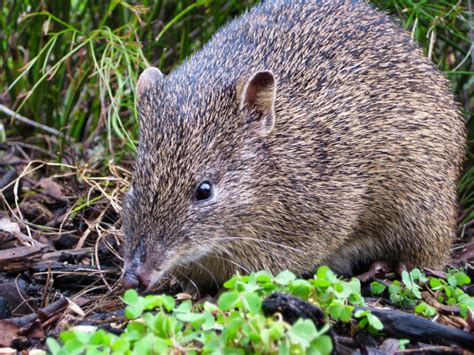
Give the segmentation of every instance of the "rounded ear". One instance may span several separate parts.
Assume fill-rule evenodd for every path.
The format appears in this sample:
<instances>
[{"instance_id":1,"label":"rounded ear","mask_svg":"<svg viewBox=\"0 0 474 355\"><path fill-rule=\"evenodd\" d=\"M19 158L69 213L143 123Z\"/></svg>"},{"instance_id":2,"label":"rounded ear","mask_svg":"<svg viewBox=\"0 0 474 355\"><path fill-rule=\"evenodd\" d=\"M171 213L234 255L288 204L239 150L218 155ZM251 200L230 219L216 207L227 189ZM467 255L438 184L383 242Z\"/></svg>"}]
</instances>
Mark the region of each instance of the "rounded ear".
<instances>
[{"instance_id":1,"label":"rounded ear","mask_svg":"<svg viewBox=\"0 0 474 355\"><path fill-rule=\"evenodd\" d=\"M262 135L266 135L271 132L274 126L275 118L274 105L276 94L276 81L272 71L258 71L251 76L243 86L240 97L240 110L248 109L257 114L256 119L261 125L260 127Z\"/></svg>"},{"instance_id":2,"label":"rounded ear","mask_svg":"<svg viewBox=\"0 0 474 355\"><path fill-rule=\"evenodd\" d=\"M136 87L136 91L137 99L140 100L147 91L151 89L156 82L162 79L163 75L159 69L155 67L149 67L142 72L137 83Z\"/></svg>"}]
</instances>

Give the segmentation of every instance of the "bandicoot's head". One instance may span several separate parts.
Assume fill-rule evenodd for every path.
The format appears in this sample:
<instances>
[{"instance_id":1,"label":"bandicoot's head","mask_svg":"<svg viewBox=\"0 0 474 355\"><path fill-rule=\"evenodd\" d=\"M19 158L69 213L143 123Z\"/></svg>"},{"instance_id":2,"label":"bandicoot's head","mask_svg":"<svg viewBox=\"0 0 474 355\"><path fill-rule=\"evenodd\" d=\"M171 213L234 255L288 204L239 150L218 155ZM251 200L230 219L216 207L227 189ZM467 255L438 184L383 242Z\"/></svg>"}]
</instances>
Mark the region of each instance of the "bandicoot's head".
<instances>
[{"instance_id":1,"label":"bandicoot's head","mask_svg":"<svg viewBox=\"0 0 474 355\"><path fill-rule=\"evenodd\" d=\"M236 269L229 270L229 265L239 265L243 271L263 266L254 249L268 250L251 241L265 234L265 229L271 228L262 199L267 195L271 179L257 178L269 170L266 155L266 140L273 130L275 117L274 108L276 86L273 74L267 71L257 71L226 85L219 84L209 85L209 80L184 74L164 77L157 68L149 68L142 73L136 88L140 120L140 138L131 190L124 197L123 216L125 272L124 281L126 287L152 288L160 280L170 275L179 280L194 275L207 276L209 282L220 282Z\"/></svg>"}]
</instances>

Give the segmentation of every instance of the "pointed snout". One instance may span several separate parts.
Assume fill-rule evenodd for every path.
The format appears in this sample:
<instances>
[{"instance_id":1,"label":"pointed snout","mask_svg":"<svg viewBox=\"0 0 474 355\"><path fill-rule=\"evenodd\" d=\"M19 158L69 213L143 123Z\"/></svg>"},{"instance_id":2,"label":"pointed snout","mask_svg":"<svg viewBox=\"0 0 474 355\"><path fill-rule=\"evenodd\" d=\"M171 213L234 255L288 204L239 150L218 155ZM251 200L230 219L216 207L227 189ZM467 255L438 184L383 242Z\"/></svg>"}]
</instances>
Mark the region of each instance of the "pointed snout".
<instances>
[{"instance_id":1,"label":"pointed snout","mask_svg":"<svg viewBox=\"0 0 474 355\"><path fill-rule=\"evenodd\" d=\"M151 271L147 269L144 265L135 266L126 269L124 275L122 283L125 289L136 289L140 291L145 291L150 287L151 281Z\"/></svg>"}]
</instances>

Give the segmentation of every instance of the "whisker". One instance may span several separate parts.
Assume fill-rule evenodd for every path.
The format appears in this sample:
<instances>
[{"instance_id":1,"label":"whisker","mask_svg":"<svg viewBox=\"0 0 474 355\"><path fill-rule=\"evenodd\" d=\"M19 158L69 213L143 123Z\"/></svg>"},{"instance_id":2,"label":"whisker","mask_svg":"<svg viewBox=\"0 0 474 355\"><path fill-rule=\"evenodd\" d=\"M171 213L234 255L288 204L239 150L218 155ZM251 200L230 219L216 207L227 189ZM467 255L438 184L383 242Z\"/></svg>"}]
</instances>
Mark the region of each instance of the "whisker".
<instances>
[{"instance_id":1,"label":"whisker","mask_svg":"<svg viewBox=\"0 0 474 355\"><path fill-rule=\"evenodd\" d=\"M212 244L214 248L215 248L219 251L229 256L229 258L225 258L224 256L212 255L208 256L210 257L219 259L230 262L247 273L250 273L251 271L241 264L237 263L232 259L235 259L235 255L231 254L233 253L226 248L225 249L225 245L220 244L216 243L213 242Z\"/></svg>"},{"instance_id":2,"label":"whisker","mask_svg":"<svg viewBox=\"0 0 474 355\"><path fill-rule=\"evenodd\" d=\"M176 276L172 275L171 275L173 280L177 282L178 283L181 290L184 291L184 288L182 283Z\"/></svg>"},{"instance_id":3,"label":"whisker","mask_svg":"<svg viewBox=\"0 0 474 355\"><path fill-rule=\"evenodd\" d=\"M195 281L193 281L183 273L178 270L175 271L177 272L191 283L195 290L196 290L198 298L201 298L200 292L198 287L197 286L194 282ZM184 287L183 290L184 292Z\"/></svg>"},{"instance_id":4,"label":"whisker","mask_svg":"<svg viewBox=\"0 0 474 355\"><path fill-rule=\"evenodd\" d=\"M265 240L256 238L244 237L226 237L225 238L221 238L217 239L220 241L231 240L253 241L259 243L264 243L284 248L290 250L298 252L302 252L304 251L298 248L290 247L286 245Z\"/></svg>"},{"instance_id":5,"label":"whisker","mask_svg":"<svg viewBox=\"0 0 474 355\"><path fill-rule=\"evenodd\" d=\"M158 293L158 292L162 292L162 290L166 290L167 285L169 280L169 277L167 276L162 276L162 277L156 280L153 280L151 284L145 291L145 292L149 292L152 291Z\"/></svg>"},{"instance_id":6,"label":"whisker","mask_svg":"<svg viewBox=\"0 0 474 355\"><path fill-rule=\"evenodd\" d=\"M203 265L197 261L191 261L191 263L193 263L197 265L207 272L211 277L213 280L218 290L219 286L220 286L212 272L207 268Z\"/></svg>"},{"instance_id":7,"label":"whisker","mask_svg":"<svg viewBox=\"0 0 474 355\"><path fill-rule=\"evenodd\" d=\"M246 268L242 265L228 258L227 258L220 256L213 255L209 257L213 258L220 259L231 263L238 267L238 268L243 270L246 273L251 273L251 271L250 270Z\"/></svg>"}]
</instances>

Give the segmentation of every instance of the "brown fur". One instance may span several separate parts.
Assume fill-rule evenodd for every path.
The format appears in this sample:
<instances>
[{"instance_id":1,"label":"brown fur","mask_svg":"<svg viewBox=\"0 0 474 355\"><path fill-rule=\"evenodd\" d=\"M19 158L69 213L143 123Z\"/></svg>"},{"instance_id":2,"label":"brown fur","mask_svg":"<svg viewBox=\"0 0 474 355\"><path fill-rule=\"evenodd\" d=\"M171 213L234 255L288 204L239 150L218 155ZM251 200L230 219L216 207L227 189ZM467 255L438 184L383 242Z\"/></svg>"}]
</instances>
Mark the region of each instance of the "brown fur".
<instances>
[{"instance_id":1,"label":"brown fur","mask_svg":"<svg viewBox=\"0 0 474 355\"><path fill-rule=\"evenodd\" d=\"M327 264L339 273L350 274L356 267L378 260L406 263L410 266L440 267L447 261L456 223L456 183L464 152L465 132L463 121L449 88L448 80L427 60L408 34L386 16L363 2L270 1L256 7L218 32L206 46L168 76L151 82L146 75L139 86L140 138L132 189L124 203L125 260L128 276L139 266L151 275L152 284L167 274L198 287L218 285L236 271L245 272L266 269L275 273L287 269L300 274L313 271L318 264ZM214 182L215 194L210 202L196 203L192 198L197 185L203 179ZM253 75L262 71L275 78L274 86L250 81Z\"/></svg>"}]
</instances>

